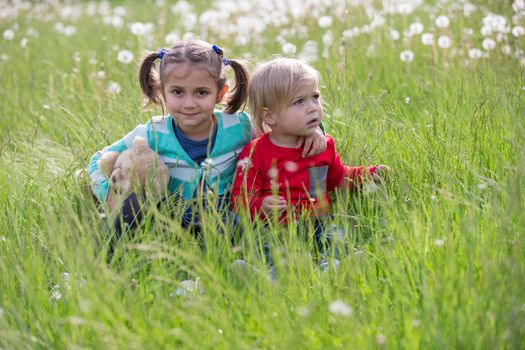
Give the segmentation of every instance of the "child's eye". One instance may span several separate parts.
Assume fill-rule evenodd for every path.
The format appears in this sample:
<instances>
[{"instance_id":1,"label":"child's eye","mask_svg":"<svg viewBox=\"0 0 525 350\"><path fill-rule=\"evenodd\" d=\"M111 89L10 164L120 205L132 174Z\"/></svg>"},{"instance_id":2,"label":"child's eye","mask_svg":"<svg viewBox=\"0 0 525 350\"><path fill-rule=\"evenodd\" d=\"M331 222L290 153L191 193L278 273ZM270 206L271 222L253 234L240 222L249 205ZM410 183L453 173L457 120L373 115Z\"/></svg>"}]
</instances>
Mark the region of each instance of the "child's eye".
<instances>
[{"instance_id":1,"label":"child's eye","mask_svg":"<svg viewBox=\"0 0 525 350\"><path fill-rule=\"evenodd\" d=\"M172 92L172 94L177 95L182 95L183 92L182 89L173 89Z\"/></svg>"},{"instance_id":2,"label":"child's eye","mask_svg":"<svg viewBox=\"0 0 525 350\"><path fill-rule=\"evenodd\" d=\"M316 93L318 94L314 94L313 97L315 100L321 99L320 98L320 94Z\"/></svg>"},{"instance_id":3,"label":"child's eye","mask_svg":"<svg viewBox=\"0 0 525 350\"><path fill-rule=\"evenodd\" d=\"M297 99L292 103L295 105L299 105L303 103L304 101L304 99L300 98L298 99Z\"/></svg>"},{"instance_id":4,"label":"child's eye","mask_svg":"<svg viewBox=\"0 0 525 350\"><path fill-rule=\"evenodd\" d=\"M202 97L208 95L208 91L206 90L198 90L196 93L197 96L201 96Z\"/></svg>"}]
</instances>

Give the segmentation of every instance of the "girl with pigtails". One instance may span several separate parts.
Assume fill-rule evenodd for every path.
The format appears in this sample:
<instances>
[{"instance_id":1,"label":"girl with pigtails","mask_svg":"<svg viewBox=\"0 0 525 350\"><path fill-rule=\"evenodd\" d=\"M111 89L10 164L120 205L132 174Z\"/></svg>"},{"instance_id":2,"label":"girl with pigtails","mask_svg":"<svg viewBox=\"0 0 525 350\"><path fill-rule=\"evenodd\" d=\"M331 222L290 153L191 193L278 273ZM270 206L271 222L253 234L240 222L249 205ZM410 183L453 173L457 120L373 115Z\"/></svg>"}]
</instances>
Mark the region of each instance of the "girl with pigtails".
<instances>
[{"instance_id":1,"label":"girl with pigtails","mask_svg":"<svg viewBox=\"0 0 525 350\"><path fill-rule=\"evenodd\" d=\"M198 40L182 40L172 47L148 54L141 64L139 78L141 89L148 103L159 105L168 114L154 117L137 127L121 139L97 152L90 159L88 171L93 192L101 203L106 203L110 212L121 210L114 223L115 229L119 234L127 227L135 227L142 218L141 208L144 194L133 193L123 200L117 201L109 180L102 172L98 162L105 152L122 152L130 147L137 136L145 138L150 146L167 166L169 171L169 182L167 193L172 194L183 200L187 206L181 222L182 226L199 231L198 206L192 205L206 200L203 196L211 192L218 198L217 203L222 207L227 208L238 155L245 145L255 136L249 115L243 111L248 96L249 74L245 65L237 60L225 58L220 47ZM315 155L327 148L321 129L316 133L302 140L305 156ZM233 88L228 85L225 70L227 66L231 68L235 76ZM224 108L215 108L222 104Z\"/></svg>"}]
</instances>

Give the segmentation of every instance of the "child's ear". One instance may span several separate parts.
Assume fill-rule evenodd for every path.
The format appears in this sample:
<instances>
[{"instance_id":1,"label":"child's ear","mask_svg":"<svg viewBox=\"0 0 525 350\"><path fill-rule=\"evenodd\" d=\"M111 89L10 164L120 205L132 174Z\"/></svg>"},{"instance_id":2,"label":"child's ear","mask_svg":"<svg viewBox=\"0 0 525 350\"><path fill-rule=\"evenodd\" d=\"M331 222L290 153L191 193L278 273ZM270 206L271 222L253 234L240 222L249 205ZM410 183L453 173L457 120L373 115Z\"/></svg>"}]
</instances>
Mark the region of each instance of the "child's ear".
<instances>
[{"instance_id":1,"label":"child's ear","mask_svg":"<svg viewBox=\"0 0 525 350\"><path fill-rule=\"evenodd\" d=\"M262 119L267 125L271 127L271 126L276 124L275 115L275 113L272 113L271 110L266 107L263 107L261 114Z\"/></svg>"},{"instance_id":2,"label":"child's ear","mask_svg":"<svg viewBox=\"0 0 525 350\"><path fill-rule=\"evenodd\" d=\"M227 92L229 90L229 86L228 85L224 85L224 87L218 92L217 97L216 103L217 103L221 102L224 96Z\"/></svg>"}]
</instances>

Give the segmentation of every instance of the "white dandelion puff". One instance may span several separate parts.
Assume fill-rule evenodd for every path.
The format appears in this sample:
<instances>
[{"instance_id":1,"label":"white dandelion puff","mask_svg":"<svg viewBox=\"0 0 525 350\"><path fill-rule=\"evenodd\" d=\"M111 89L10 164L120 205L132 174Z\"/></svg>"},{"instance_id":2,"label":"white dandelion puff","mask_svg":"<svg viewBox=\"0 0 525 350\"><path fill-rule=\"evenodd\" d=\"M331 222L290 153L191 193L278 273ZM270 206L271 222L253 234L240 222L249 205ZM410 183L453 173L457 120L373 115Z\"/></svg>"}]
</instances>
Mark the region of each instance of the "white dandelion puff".
<instances>
[{"instance_id":1,"label":"white dandelion puff","mask_svg":"<svg viewBox=\"0 0 525 350\"><path fill-rule=\"evenodd\" d=\"M450 22L449 18L448 17L444 15L440 15L435 19L435 23L438 28L446 28L449 26Z\"/></svg>"},{"instance_id":2,"label":"white dandelion puff","mask_svg":"<svg viewBox=\"0 0 525 350\"><path fill-rule=\"evenodd\" d=\"M512 35L515 37L519 37L525 35L525 28L521 26L517 25L519 26L514 26L512 29Z\"/></svg>"},{"instance_id":3,"label":"white dandelion puff","mask_svg":"<svg viewBox=\"0 0 525 350\"><path fill-rule=\"evenodd\" d=\"M405 50L400 53L400 59L404 62L405 62L409 63L413 61L414 57L414 53L410 50Z\"/></svg>"},{"instance_id":4,"label":"white dandelion puff","mask_svg":"<svg viewBox=\"0 0 525 350\"><path fill-rule=\"evenodd\" d=\"M22 39L20 43L20 45L22 48L26 48L28 43L28 39L26 37L22 38Z\"/></svg>"},{"instance_id":5,"label":"white dandelion puff","mask_svg":"<svg viewBox=\"0 0 525 350\"><path fill-rule=\"evenodd\" d=\"M324 45L328 46L332 45L333 41L333 35L332 31L329 30L323 35L322 40Z\"/></svg>"},{"instance_id":6,"label":"white dandelion puff","mask_svg":"<svg viewBox=\"0 0 525 350\"><path fill-rule=\"evenodd\" d=\"M439 247L444 246L445 242L443 239L437 239L435 240L434 241L434 245Z\"/></svg>"},{"instance_id":7,"label":"white dandelion puff","mask_svg":"<svg viewBox=\"0 0 525 350\"><path fill-rule=\"evenodd\" d=\"M106 91L110 94L115 95L120 93L121 91L121 85L116 82L112 81L112 83L111 81L107 87Z\"/></svg>"},{"instance_id":8,"label":"white dandelion puff","mask_svg":"<svg viewBox=\"0 0 525 350\"><path fill-rule=\"evenodd\" d=\"M297 171L299 167L297 163L292 161L286 161L284 165L285 170L292 173Z\"/></svg>"},{"instance_id":9,"label":"white dandelion puff","mask_svg":"<svg viewBox=\"0 0 525 350\"><path fill-rule=\"evenodd\" d=\"M501 52L505 55L510 55L512 51L511 47L509 45L505 45L501 47Z\"/></svg>"},{"instance_id":10,"label":"white dandelion puff","mask_svg":"<svg viewBox=\"0 0 525 350\"><path fill-rule=\"evenodd\" d=\"M277 177L279 173L278 169L275 167L273 167L269 169L267 173L268 177L273 178L277 178Z\"/></svg>"},{"instance_id":11,"label":"white dandelion puff","mask_svg":"<svg viewBox=\"0 0 525 350\"><path fill-rule=\"evenodd\" d=\"M178 33L174 32L171 32L165 35L164 40L167 44L171 45L174 45L178 40L179 42L180 37Z\"/></svg>"},{"instance_id":12,"label":"white dandelion puff","mask_svg":"<svg viewBox=\"0 0 525 350\"><path fill-rule=\"evenodd\" d=\"M285 43L282 47L282 52L287 55L292 55L296 53L297 49L295 45L291 43Z\"/></svg>"},{"instance_id":13,"label":"white dandelion puff","mask_svg":"<svg viewBox=\"0 0 525 350\"><path fill-rule=\"evenodd\" d=\"M128 50L122 50L118 52L117 56L117 60L122 63L124 64L128 64L132 62L134 57L132 52Z\"/></svg>"},{"instance_id":14,"label":"white dandelion puff","mask_svg":"<svg viewBox=\"0 0 525 350\"><path fill-rule=\"evenodd\" d=\"M434 44L434 35L431 33L423 33L421 37L421 41L423 44L424 45L429 46Z\"/></svg>"},{"instance_id":15,"label":"white dandelion puff","mask_svg":"<svg viewBox=\"0 0 525 350\"><path fill-rule=\"evenodd\" d=\"M3 37L4 39L9 41L14 39L15 35L15 32L11 29L6 29L3 33Z\"/></svg>"},{"instance_id":16,"label":"white dandelion puff","mask_svg":"<svg viewBox=\"0 0 525 350\"><path fill-rule=\"evenodd\" d=\"M57 301L61 299L62 298L62 294L60 290L60 286L57 284L53 286L49 299L51 301Z\"/></svg>"},{"instance_id":17,"label":"white dandelion puff","mask_svg":"<svg viewBox=\"0 0 525 350\"><path fill-rule=\"evenodd\" d=\"M482 45L485 50L494 50L496 46L496 42L492 39L491 38L487 38L483 40Z\"/></svg>"},{"instance_id":18,"label":"white dandelion puff","mask_svg":"<svg viewBox=\"0 0 525 350\"><path fill-rule=\"evenodd\" d=\"M421 325L421 321L418 319L413 319L412 322L412 326L416 328L420 326Z\"/></svg>"},{"instance_id":19,"label":"white dandelion puff","mask_svg":"<svg viewBox=\"0 0 525 350\"><path fill-rule=\"evenodd\" d=\"M68 37L70 37L76 34L77 31L76 28L70 25L69 25L65 27L64 26L63 34Z\"/></svg>"},{"instance_id":20,"label":"white dandelion puff","mask_svg":"<svg viewBox=\"0 0 525 350\"><path fill-rule=\"evenodd\" d=\"M322 28L327 28L331 26L333 21L332 17L330 16L321 16L318 21L318 25Z\"/></svg>"},{"instance_id":21,"label":"white dandelion puff","mask_svg":"<svg viewBox=\"0 0 525 350\"><path fill-rule=\"evenodd\" d=\"M424 29L424 25L420 22L413 22L409 27L410 32L414 35L418 35L422 33Z\"/></svg>"},{"instance_id":22,"label":"white dandelion puff","mask_svg":"<svg viewBox=\"0 0 525 350\"><path fill-rule=\"evenodd\" d=\"M409 104L411 100L410 97L406 96L408 97L405 97L404 102L405 100L405 104Z\"/></svg>"},{"instance_id":23,"label":"white dandelion puff","mask_svg":"<svg viewBox=\"0 0 525 350\"><path fill-rule=\"evenodd\" d=\"M400 35L399 31L398 31L394 29L390 29L389 31L389 35L391 40L395 41L399 40L400 36Z\"/></svg>"},{"instance_id":24,"label":"white dandelion puff","mask_svg":"<svg viewBox=\"0 0 525 350\"><path fill-rule=\"evenodd\" d=\"M245 157L237 162L237 167L239 167L243 170L241 171L246 171L249 167L251 163L250 164L250 159L249 157Z\"/></svg>"},{"instance_id":25,"label":"white dandelion puff","mask_svg":"<svg viewBox=\"0 0 525 350\"><path fill-rule=\"evenodd\" d=\"M331 302L329 306L329 310L332 314L347 317L351 316L352 312L353 312L352 308L343 301L341 300L336 300L332 302Z\"/></svg>"},{"instance_id":26,"label":"white dandelion puff","mask_svg":"<svg viewBox=\"0 0 525 350\"><path fill-rule=\"evenodd\" d=\"M482 57L483 55L481 50L477 48L470 48L468 52L468 56L472 59L478 59Z\"/></svg>"},{"instance_id":27,"label":"white dandelion puff","mask_svg":"<svg viewBox=\"0 0 525 350\"><path fill-rule=\"evenodd\" d=\"M445 49L449 48L451 46L452 42L452 41L449 36L443 35L439 37L437 41L439 47Z\"/></svg>"}]
</instances>

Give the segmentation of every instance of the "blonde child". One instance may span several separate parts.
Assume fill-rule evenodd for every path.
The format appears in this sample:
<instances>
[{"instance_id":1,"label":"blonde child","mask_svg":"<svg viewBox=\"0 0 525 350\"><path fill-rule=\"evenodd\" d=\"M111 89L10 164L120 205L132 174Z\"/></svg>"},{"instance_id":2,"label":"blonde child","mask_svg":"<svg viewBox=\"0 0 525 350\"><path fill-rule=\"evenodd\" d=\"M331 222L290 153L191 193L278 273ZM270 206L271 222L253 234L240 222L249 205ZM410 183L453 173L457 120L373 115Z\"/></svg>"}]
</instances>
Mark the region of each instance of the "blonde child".
<instances>
[{"instance_id":1,"label":"blonde child","mask_svg":"<svg viewBox=\"0 0 525 350\"><path fill-rule=\"evenodd\" d=\"M240 155L232 192L233 207L247 207L252 217L268 218L277 215L280 221L289 218L295 220L305 216L317 218L326 217L329 213L330 198L329 193L339 188L355 189L367 177L373 180L380 181L379 173L389 169L385 166L347 167L341 160L332 137L326 134L327 149L312 158L301 158L302 149L296 146L298 138L312 135L323 118L323 113L319 88L319 73L308 65L298 60L285 58L277 58L263 64L254 72L249 91L249 103L254 125L265 134L247 144ZM315 227L316 241L321 242L322 227Z\"/></svg>"},{"instance_id":2,"label":"blonde child","mask_svg":"<svg viewBox=\"0 0 525 350\"><path fill-rule=\"evenodd\" d=\"M129 148L137 136L143 136L168 167L170 178L168 191L190 203L210 190L218 196L220 205L228 200L238 155L241 149L252 139L253 133L249 115L242 111L247 99L249 79L248 70L239 60L226 59L220 47L198 40L185 40L177 43L171 48L152 53L145 57L140 67L139 77L141 89L148 103L157 104L167 111L167 115L154 117L145 124L138 125L135 129L121 139L93 155L90 161L88 171L93 192L102 203L107 203L110 211L115 211L119 206L107 178L101 172L97 162L105 152L114 151L121 152ZM121 207L122 217L115 220L115 227L118 233L123 229L122 224L133 226L141 220L140 195L134 193L124 200ZM325 148L323 136L320 132L304 141L309 155L318 153ZM199 224L195 211L189 205L182 219L183 226L190 227ZM225 68L232 67L235 78L234 88L229 91ZM214 108L224 101L224 110Z\"/></svg>"}]
</instances>

